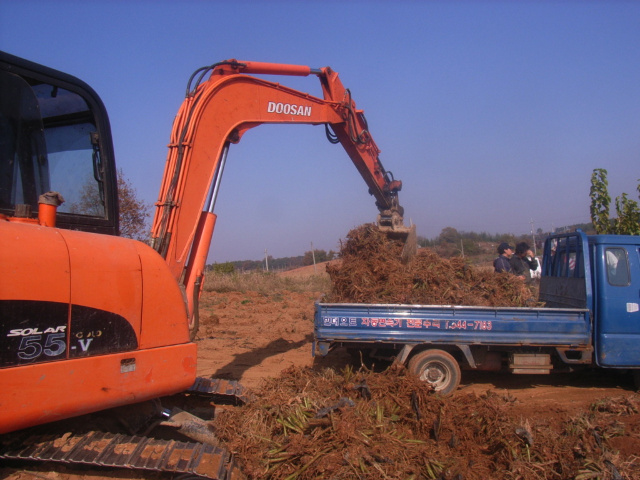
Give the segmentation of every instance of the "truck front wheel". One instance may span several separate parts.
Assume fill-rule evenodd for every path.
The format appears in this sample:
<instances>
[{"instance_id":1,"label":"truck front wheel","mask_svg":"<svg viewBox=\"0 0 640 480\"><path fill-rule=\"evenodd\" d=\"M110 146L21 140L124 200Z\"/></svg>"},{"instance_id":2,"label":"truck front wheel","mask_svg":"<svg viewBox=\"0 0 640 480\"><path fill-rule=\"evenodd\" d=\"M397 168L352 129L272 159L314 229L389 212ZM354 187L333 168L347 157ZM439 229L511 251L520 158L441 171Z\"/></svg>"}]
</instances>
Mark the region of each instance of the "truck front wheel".
<instances>
[{"instance_id":1,"label":"truck front wheel","mask_svg":"<svg viewBox=\"0 0 640 480\"><path fill-rule=\"evenodd\" d=\"M459 385L461 376L459 364L451 354L441 350L433 349L420 352L411 358L408 363L408 370L433 387L435 392L444 395L448 395L455 391Z\"/></svg>"}]
</instances>

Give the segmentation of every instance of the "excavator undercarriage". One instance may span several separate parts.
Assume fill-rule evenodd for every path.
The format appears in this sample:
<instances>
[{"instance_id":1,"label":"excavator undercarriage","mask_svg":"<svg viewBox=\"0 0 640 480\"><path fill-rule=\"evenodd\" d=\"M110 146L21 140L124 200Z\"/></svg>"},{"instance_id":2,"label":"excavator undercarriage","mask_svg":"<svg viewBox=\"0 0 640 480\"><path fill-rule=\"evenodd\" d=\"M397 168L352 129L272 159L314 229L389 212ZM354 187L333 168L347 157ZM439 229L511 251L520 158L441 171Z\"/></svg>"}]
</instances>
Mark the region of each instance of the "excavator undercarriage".
<instances>
[{"instance_id":1,"label":"excavator undercarriage","mask_svg":"<svg viewBox=\"0 0 640 480\"><path fill-rule=\"evenodd\" d=\"M243 404L251 400L251 395L236 381L198 377L192 387L184 393L147 402L107 410L83 416L39 426L0 436L0 459L7 468L18 468L45 466L48 470L64 467L66 471L93 469L101 471L157 472L172 478L176 475L187 475L191 478L218 480L242 480L244 476L230 453L219 445L210 423L217 409Z\"/></svg>"}]
</instances>

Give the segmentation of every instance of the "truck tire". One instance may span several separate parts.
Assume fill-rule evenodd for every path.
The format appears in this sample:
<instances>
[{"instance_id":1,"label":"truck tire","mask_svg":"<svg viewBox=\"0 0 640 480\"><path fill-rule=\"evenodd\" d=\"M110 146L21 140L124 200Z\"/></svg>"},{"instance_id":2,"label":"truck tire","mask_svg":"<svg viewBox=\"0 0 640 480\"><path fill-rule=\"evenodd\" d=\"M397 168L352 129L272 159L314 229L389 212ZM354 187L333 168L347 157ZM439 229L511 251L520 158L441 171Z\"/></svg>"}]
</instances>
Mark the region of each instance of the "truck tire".
<instances>
[{"instance_id":1,"label":"truck tire","mask_svg":"<svg viewBox=\"0 0 640 480\"><path fill-rule=\"evenodd\" d=\"M434 388L434 391L442 395L448 395L454 392L459 386L461 374L459 365L453 356L443 350L433 349L420 352L411 358L408 363L408 370L417 376L421 380L426 382Z\"/></svg>"}]
</instances>

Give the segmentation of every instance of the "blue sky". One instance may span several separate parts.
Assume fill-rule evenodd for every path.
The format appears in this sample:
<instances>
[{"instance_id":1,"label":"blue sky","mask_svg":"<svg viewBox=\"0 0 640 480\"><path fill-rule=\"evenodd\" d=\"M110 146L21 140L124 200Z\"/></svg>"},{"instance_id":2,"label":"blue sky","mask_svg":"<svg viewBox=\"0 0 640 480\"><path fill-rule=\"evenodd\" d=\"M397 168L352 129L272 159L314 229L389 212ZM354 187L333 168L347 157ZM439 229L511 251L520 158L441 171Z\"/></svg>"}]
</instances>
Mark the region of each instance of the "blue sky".
<instances>
[{"instance_id":1,"label":"blue sky","mask_svg":"<svg viewBox=\"0 0 640 480\"><path fill-rule=\"evenodd\" d=\"M625 191L635 199L640 163L640 2L558 2L314 1L64 1L0 0L0 49L75 75L93 86L108 108L113 131L116 161L149 205L157 199L172 121L182 101L189 76L199 67L229 58L334 68L366 116L384 166L405 184L399 197L407 220L416 224L419 235L433 238L448 225L462 231L521 234L530 232L531 223L543 229L589 221L589 181L593 168L607 168L612 198ZM267 125L250 130L238 145L232 145L216 209L218 220L209 259L216 262L263 258L265 250L275 257L300 255L312 247L334 251L351 228L376 219L377 209L364 183L341 147L327 143L322 127ZM321 97L316 77L269 79Z\"/></svg>"}]
</instances>

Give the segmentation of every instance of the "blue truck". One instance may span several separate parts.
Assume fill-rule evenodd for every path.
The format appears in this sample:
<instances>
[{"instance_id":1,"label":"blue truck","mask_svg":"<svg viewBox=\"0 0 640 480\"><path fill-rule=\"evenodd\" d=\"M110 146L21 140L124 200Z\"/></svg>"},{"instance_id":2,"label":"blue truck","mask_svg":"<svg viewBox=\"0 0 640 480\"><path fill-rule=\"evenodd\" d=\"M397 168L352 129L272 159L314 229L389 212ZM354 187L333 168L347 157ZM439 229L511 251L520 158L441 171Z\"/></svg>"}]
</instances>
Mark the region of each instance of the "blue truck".
<instances>
[{"instance_id":1,"label":"blue truck","mask_svg":"<svg viewBox=\"0 0 640 480\"><path fill-rule=\"evenodd\" d=\"M396 359L442 394L452 393L459 385L462 369L493 371L508 371L518 374L541 374L562 371L572 371L592 367L629 370L640 388L640 237L620 235L588 235L579 231L552 235L545 240L539 298L545 308L386 304L316 303L313 355L325 356L335 347L345 347L352 352Z\"/></svg>"}]
</instances>

